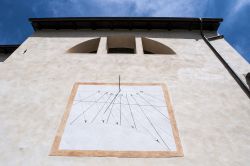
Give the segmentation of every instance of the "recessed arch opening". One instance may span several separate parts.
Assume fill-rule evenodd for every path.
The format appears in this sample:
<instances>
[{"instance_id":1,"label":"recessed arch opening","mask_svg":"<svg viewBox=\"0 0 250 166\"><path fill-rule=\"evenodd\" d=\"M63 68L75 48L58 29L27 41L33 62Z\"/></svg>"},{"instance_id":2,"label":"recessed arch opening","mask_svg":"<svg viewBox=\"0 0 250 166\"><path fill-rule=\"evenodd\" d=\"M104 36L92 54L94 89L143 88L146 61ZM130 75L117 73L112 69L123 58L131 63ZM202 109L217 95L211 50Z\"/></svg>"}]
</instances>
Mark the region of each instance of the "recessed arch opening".
<instances>
[{"instance_id":1,"label":"recessed arch opening","mask_svg":"<svg viewBox=\"0 0 250 166\"><path fill-rule=\"evenodd\" d=\"M97 53L98 45L99 47L100 38L94 38L96 39L91 39L80 43L76 45L68 50L69 53Z\"/></svg>"},{"instance_id":2,"label":"recessed arch opening","mask_svg":"<svg viewBox=\"0 0 250 166\"><path fill-rule=\"evenodd\" d=\"M176 54L175 51L174 51L169 47L157 41L144 37L140 38L142 39L143 50L144 54Z\"/></svg>"},{"instance_id":3,"label":"recessed arch opening","mask_svg":"<svg viewBox=\"0 0 250 166\"><path fill-rule=\"evenodd\" d=\"M134 54L136 50L135 37L133 36L128 36L119 35L115 36L108 36L107 39L107 52L109 53L113 53L130 54Z\"/></svg>"}]
</instances>

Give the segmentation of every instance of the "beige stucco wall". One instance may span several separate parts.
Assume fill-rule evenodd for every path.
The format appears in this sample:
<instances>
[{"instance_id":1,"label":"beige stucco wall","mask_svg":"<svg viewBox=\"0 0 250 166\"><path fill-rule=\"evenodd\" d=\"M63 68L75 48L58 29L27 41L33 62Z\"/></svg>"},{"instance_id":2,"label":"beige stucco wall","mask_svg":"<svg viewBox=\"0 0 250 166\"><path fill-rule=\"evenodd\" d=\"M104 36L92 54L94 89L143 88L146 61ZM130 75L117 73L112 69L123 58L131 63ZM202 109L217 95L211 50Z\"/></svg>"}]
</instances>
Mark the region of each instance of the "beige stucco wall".
<instances>
[{"instance_id":1,"label":"beige stucco wall","mask_svg":"<svg viewBox=\"0 0 250 166\"><path fill-rule=\"evenodd\" d=\"M45 31L37 32L23 43L4 63L0 63L0 153L0 161L1 165L92 165L168 165L181 166L220 165L231 166L236 165L247 166L250 162L250 124L250 101L231 76L200 37L199 32L191 31L146 31L142 32L130 31L113 31L109 32L103 31L90 31L86 32L78 30L72 31ZM119 74L123 82L154 82L167 83L170 93L181 140L185 156L180 158L146 158L122 158L64 157L48 156L54 138L66 106L74 82L117 82ZM177 55L105 54L105 37L114 33L135 35L138 43L138 37L143 36L151 37L167 45L175 51ZM98 54L75 54L66 53L67 49L85 40L101 36L101 42L102 48L98 49ZM235 57L235 53L224 40L214 42L214 46L218 42L222 52ZM250 64L246 63L242 67L246 71ZM235 61L243 61L237 54ZM22 54L26 48L28 52ZM138 49L142 52L140 45Z\"/></svg>"},{"instance_id":2,"label":"beige stucco wall","mask_svg":"<svg viewBox=\"0 0 250 166\"><path fill-rule=\"evenodd\" d=\"M229 45L230 44L224 41L226 40L216 40L211 42L212 44L216 49L222 56L224 59L231 67L243 82L247 85L246 79L245 78L246 74L250 72L250 66L248 62L242 57L240 55L233 47ZM224 49L221 49L222 48Z\"/></svg>"}]
</instances>

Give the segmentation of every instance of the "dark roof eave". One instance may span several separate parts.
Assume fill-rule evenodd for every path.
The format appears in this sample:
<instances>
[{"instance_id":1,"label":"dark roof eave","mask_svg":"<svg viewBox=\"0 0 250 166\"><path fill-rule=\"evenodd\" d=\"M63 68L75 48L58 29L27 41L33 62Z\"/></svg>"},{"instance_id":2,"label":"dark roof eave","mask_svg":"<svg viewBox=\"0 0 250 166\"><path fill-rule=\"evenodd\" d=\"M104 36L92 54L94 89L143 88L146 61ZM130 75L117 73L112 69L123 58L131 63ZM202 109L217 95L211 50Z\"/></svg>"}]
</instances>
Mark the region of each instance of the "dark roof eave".
<instances>
[{"instance_id":1,"label":"dark roof eave","mask_svg":"<svg viewBox=\"0 0 250 166\"><path fill-rule=\"evenodd\" d=\"M42 29L167 29L169 30L173 29L177 29L200 30L200 18L196 18L174 17L62 17L58 18L31 18L29 19L35 31ZM203 29L208 30L217 31L220 24L223 20L222 18L203 18Z\"/></svg>"},{"instance_id":2,"label":"dark roof eave","mask_svg":"<svg viewBox=\"0 0 250 166\"><path fill-rule=\"evenodd\" d=\"M0 53L9 54L10 52L10 54L14 52L20 45L18 44L13 44L11 45L0 45Z\"/></svg>"}]
</instances>

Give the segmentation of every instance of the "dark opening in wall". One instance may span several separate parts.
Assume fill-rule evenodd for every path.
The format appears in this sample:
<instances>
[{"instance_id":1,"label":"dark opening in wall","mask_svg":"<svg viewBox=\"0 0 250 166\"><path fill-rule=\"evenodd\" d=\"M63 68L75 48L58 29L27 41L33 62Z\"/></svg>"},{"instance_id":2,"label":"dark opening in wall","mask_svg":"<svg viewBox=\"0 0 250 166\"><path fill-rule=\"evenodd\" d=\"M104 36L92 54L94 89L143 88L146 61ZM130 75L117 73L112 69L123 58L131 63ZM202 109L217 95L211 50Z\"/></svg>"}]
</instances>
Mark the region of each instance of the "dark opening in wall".
<instances>
[{"instance_id":1,"label":"dark opening in wall","mask_svg":"<svg viewBox=\"0 0 250 166\"><path fill-rule=\"evenodd\" d=\"M144 50L144 52L143 50L144 54L155 54L149 51L145 50Z\"/></svg>"},{"instance_id":2,"label":"dark opening in wall","mask_svg":"<svg viewBox=\"0 0 250 166\"><path fill-rule=\"evenodd\" d=\"M135 49L136 45L135 44L135 37L133 36L126 36L118 35L116 36L108 36L107 39L107 47L108 53L115 53L130 54L134 54L136 50Z\"/></svg>"},{"instance_id":3,"label":"dark opening in wall","mask_svg":"<svg viewBox=\"0 0 250 166\"><path fill-rule=\"evenodd\" d=\"M69 53L97 53L98 45L99 47L100 38L96 38L94 39L88 40L84 42L78 44L68 50Z\"/></svg>"},{"instance_id":4,"label":"dark opening in wall","mask_svg":"<svg viewBox=\"0 0 250 166\"><path fill-rule=\"evenodd\" d=\"M142 40L143 50L144 54L176 54L171 48L157 41L143 37L142 36Z\"/></svg>"},{"instance_id":5,"label":"dark opening in wall","mask_svg":"<svg viewBox=\"0 0 250 166\"><path fill-rule=\"evenodd\" d=\"M134 49L128 48L109 48L108 53L129 53L133 54L134 53Z\"/></svg>"}]
</instances>

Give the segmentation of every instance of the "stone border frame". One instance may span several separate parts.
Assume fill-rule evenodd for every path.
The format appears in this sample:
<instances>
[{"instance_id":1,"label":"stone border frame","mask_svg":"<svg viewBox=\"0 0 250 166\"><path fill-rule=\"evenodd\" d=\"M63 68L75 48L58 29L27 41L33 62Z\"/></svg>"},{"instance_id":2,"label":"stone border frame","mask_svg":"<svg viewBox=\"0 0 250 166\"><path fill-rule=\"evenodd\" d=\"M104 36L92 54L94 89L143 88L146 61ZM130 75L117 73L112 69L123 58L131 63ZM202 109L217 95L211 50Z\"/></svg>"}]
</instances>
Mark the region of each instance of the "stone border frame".
<instances>
[{"instance_id":1,"label":"stone border frame","mask_svg":"<svg viewBox=\"0 0 250 166\"><path fill-rule=\"evenodd\" d=\"M164 93L164 96L168 110L169 117L171 125L176 146L176 151L117 151L95 150L60 150L59 147L66 123L71 110L72 104L78 89L79 85L114 85L118 86L118 83L98 83L92 82L86 83L80 82L76 82L73 87L64 114L58 129L49 155L52 156L67 156L90 157L127 157L127 158L131 157L144 158L154 158L177 157L183 157L183 151L175 119L171 102L166 84L160 83L121 83L121 85L134 86L161 86Z\"/></svg>"}]
</instances>

